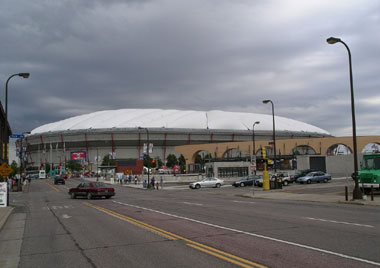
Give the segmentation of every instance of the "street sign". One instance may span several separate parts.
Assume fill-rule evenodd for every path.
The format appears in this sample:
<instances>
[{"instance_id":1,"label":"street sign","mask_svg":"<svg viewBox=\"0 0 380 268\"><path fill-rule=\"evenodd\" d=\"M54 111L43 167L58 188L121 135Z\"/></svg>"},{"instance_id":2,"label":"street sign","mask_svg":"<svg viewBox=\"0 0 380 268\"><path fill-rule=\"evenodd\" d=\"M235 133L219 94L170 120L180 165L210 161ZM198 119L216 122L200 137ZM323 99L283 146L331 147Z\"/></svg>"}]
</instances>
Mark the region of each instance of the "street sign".
<instances>
[{"instance_id":1,"label":"street sign","mask_svg":"<svg viewBox=\"0 0 380 268\"><path fill-rule=\"evenodd\" d=\"M269 145L273 145L274 144L273 140L272 142L268 142Z\"/></svg>"},{"instance_id":2,"label":"street sign","mask_svg":"<svg viewBox=\"0 0 380 268\"><path fill-rule=\"evenodd\" d=\"M11 133L10 138L24 138L24 134L12 134Z\"/></svg>"},{"instance_id":3,"label":"street sign","mask_svg":"<svg viewBox=\"0 0 380 268\"><path fill-rule=\"evenodd\" d=\"M0 176L4 178L5 178L14 171L13 170L6 162L3 162L2 166L1 164L0 167Z\"/></svg>"}]
</instances>

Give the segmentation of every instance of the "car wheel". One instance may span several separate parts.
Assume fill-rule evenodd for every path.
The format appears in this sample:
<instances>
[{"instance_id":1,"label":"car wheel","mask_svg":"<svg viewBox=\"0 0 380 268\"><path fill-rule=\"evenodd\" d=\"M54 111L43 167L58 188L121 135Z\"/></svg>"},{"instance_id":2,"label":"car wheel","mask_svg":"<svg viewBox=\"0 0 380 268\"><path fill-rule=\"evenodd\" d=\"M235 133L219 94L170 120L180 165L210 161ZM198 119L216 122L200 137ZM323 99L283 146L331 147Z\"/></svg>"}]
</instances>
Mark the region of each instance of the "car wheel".
<instances>
[{"instance_id":1,"label":"car wheel","mask_svg":"<svg viewBox=\"0 0 380 268\"><path fill-rule=\"evenodd\" d=\"M195 189L199 189L200 187L199 183L198 185L197 183L195 186Z\"/></svg>"},{"instance_id":2,"label":"car wheel","mask_svg":"<svg viewBox=\"0 0 380 268\"><path fill-rule=\"evenodd\" d=\"M306 181L308 185L309 184L311 183L311 180L308 180Z\"/></svg>"},{"instance_id":3,"label":"car wheel","mask_svg":"<svg viewBox=\"0 0 380 268\"><path fill-rule=\"evenodd\" d=\"M92 194L90 193L88 193L87 196L88 199L92 199Z\"/></svg>"},{"instance_id":4,"label":"car wheel","mask_svg":"<svg viewBox=\"0 0 380 268\"><path fill-rule=\"evenodd\" d=\"M71 199L75 199L76 197L75 193L72 192L71 195Z\"/></svg>"},{"instance_id":5,"label":"car wheel","mask_svg":"<svg viewBox=\"0 0 380 268\"><path fill-rule=\"evenodd\" d=\"M328 179L326 178L322 180L324 181L322 182L327 183L328 181Z\"/></svg>"},{"instance_id":6,"label":"car wheel","mask_svg":"<svg viewBox=\"0 0 380 268\"><path fill-rule=\"evenodd\" d=\"M243 182L241 183L240 184L241 187L245 187L245 185Z\"/></svg>"},{"instance_id":7,"label":"car wheel","mask_svg":"<svg viewBox=\"0 0 380 268\"><path fill-rule=\"evenodd\" d=\"M216 188L220 188L221 186L218 182L215 186Z\"/></svg>"},{"instance_id":8,"label":"car wheel","mask_svg":"<svg viewBox=\"0 0 380 268\"><path fill-rule=\"evenodd\" d=\"M110 199L112 197L110 196L105 196L106 199Z\"/></svg>"},{"instance_id":9,"label":"car wheel","mask_svg":"<svg viewBox=\"0 0 380 268\"><path fill-rule=\"evenodd\" d=\"M283 185L286 186L289 184L287 180L285 180L284 182L283 180Z\"/></svg>"}]
</instances>

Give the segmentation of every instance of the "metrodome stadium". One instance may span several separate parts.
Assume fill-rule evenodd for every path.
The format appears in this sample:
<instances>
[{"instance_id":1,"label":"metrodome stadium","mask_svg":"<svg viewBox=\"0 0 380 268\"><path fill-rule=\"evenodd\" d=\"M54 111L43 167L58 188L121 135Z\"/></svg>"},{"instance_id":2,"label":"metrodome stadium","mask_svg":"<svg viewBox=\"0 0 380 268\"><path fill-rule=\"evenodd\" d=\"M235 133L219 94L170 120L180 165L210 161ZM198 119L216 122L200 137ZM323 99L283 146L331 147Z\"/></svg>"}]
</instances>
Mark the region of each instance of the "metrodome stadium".
<instances>
[{"instance_id":1,"label":"metrodome stadium","mask_svg":"<svg viewBox=\"0 0 380 268\"><path fill-rule=\"evenodd\" d=\"M104 156L108 154L111 158L120 159L141 159L146 152L148 143L152 145L150 156L164 160L170 154L179 154L173 150L175 146L191 144L199 144L238 141L251 141L253 133L252 129L253 123L259 121L254 127L255 139L260 140L271 139L273 130L272 115L251 113L216 111L196 111L149 109L119 109L94 112L43 125L34 129L23 141L26 152L28 165L35 166L40 166L47 163L59 166L69 160L80 161L91 170L95 170L96 166L100 164ZM330 136L328 132L315 126L287 118L275 116L276 139L321 137Z\"/></svg>"}]
</instances>

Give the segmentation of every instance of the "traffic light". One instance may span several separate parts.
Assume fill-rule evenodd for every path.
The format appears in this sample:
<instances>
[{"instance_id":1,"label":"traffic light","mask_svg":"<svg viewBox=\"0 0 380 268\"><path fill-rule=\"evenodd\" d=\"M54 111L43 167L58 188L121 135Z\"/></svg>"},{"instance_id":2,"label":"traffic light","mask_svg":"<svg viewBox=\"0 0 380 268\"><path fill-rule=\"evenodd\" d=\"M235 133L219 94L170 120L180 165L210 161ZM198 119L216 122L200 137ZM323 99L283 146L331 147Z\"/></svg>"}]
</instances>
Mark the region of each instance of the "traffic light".
<instances>
[{"instance_id":1,"label":"traffic light","mask_svg":"<svg viewBox=\"0 0 380 268\"><path fill-rule=\"evenodd\" d=\"M155 164L155 160L153 158L152 160L152 164L154 165Z\"/></svg>"}]
</instances>

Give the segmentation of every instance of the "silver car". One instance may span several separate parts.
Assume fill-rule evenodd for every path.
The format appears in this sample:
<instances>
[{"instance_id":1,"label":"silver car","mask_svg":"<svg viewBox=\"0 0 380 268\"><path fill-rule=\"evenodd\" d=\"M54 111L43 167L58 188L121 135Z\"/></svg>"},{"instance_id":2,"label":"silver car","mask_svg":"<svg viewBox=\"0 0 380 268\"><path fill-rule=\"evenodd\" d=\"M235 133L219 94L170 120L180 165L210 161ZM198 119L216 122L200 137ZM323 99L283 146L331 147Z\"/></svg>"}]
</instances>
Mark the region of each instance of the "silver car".
<instances>
[{"instance_id":1,"label":"silver car","mask_svg":"<svg viewBox=\"0 0 380 268\"><path fill-rule=\"evenodd\" d=\"M210 178L205 178L202 180L197 182L193 182L189 184L189 188L194 189L198 189L202 187L212 187L219 188L224 184L224 180L219 179L214 177L208 177Z\"/></svg>"},{"instance_id":2,"label":"silver car","mask_svg":"<svg viewBox=\"0 0 380 268\"><path fill-rule=\"evenodd\" d=\"M316 172L311 172L306 175L306 176L298 178L296 181L297 183L301 183L301 184L305 182L308 184L309 184L312 182L322 182L327 183L330 179L331 181L331 175L328 174L320 171L314 171Z\"/></svg>"}]
</instances>

